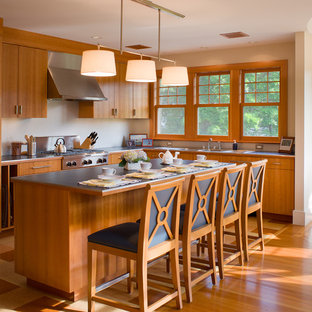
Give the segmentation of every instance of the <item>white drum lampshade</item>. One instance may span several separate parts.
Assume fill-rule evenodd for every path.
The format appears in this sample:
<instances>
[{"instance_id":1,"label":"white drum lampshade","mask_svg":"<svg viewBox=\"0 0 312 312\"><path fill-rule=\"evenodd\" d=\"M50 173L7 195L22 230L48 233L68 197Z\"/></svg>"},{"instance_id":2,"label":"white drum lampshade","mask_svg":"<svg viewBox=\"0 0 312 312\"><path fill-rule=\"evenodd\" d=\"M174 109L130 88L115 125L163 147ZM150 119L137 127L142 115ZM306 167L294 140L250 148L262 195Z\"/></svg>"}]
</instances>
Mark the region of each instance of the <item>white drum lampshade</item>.
<instances>
[{"instance_id":1,"label":"white drum lampshade","mask_svg":"<svg viewBox=\"0 0 312 312\"><path fill-rule=\"evenodd\" d=\"M126 79L126 81L135 82L154 82L157 80L156 75L156 71L155 62L151 60L129 60L127 64Z\"/></svg>"},{"instance_id":2,"label":"white drum lampshade","mask_svg":"<svg viewBox=\"0 0 312 312\"><path fill-rule=\"evenodd\" d=\"M189 85L189 81L188 76L187 67L179 66L172 66L170 67L163 67L162 72L162 82L161 80L162 85L167 86L185 86Z\"/></svg>"},{"instance_id":3,"label":"white drum lampshade","mask_svg":"<svg viewBox=\"0 0 312 312\"><path fill-rule=\"evenodd\" d=\"M116 74L116 68L115 61L114 52L105 50L87 50L82 53L81 71L81 75L98 77L102 77L115 76Z\"/></svg>"}]
</instances>

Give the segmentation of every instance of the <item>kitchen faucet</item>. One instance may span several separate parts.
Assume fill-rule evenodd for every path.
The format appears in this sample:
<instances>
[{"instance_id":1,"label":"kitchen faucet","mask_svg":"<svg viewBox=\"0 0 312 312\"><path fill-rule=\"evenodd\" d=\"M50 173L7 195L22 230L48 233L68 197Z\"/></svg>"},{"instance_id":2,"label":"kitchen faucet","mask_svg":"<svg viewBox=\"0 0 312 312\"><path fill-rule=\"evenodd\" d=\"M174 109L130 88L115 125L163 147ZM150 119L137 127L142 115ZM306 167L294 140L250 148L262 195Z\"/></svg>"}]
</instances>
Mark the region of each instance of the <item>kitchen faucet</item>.
<instances>
[{"instance_id":1,"label":"kitchen faucet","mask_svg":"<svg viewBox=\"0 0 312 312\"><path fill-rule=\"evenodd\" d=\"M207 149L209 151L211 151L211 144L213 140L212 139L211 137L208 142Z\"/></svg>"},{"instance_id":2,"label":"kitchen faucet","mask_svg":"<svg viewBox=\"0 0 312 312\"><path fill-rule=\"evenodd\" d=\"M222 150L221 143L222 142L218 141L218 150L221 151Z\"/></svg>"}]
</instances>

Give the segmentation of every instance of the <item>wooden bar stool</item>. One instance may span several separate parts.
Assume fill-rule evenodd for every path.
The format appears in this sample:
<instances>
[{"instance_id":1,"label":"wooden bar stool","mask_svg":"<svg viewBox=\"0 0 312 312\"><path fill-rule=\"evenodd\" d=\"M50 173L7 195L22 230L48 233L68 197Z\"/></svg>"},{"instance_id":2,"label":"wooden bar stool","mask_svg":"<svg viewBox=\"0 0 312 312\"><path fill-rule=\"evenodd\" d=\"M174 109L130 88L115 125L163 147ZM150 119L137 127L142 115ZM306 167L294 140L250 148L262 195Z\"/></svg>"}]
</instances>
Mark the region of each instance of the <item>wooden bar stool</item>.
<instances>
[{"instance_id":1,"label":"wooden bar stool","mask_svg":"<svg viewBox=\"0 0 312 312\"><path fill-rule=\"evenodd\" d=\"M146 206L142 211L140 223L130 222L121 224L107 228L89 235L88 240L88 311L94 311L94 302L98 302L129 311L153 311L176 297L176 305L178 309L182 309L182 305L179 268L179 225L181 192L184 179L180 178L167 183L147 185L145 199ZM126 302L122 302L96 295L96 271L97 253L98 251L126 258L130 264L136 260L136 279L138 287L138 295L139 305ZM173 288L165 287L156 283L152 284L153 288L158 288L162 290L163 296L157 301L149 305L148 300L147 273L147 265L150 261L169 253L171 265L172 279ZM131 269L129 280L131 279L132 271ZM164 287L167 291L164 295Z\"/></svg>"},{"instance_id":2,"label":"wooden bar stool","mask_svg":"<svg viewBox=\"0 0 312 312\"><path fill-rule=\"evenodd\" d=\"M220 171L215 171L208 174L200 175L196 176L192 174L188 191L188 196L185 211L182 210L180 214L180 240L182 240L183 268L184 281L182 284L185 286L187 302L192 302L192 286L211 275L212 282L215 286L216 281L215 250L214 252L215 238L214 232L215 224L215 218L216 196ZM201 257L191 256L191 243L203 237L203 236L207 237L206 246L208 249L208 260ZM191 271L192 267L198 269L193 278L191 272Z\"/></svg>"},{"instance_id":3,"label":"wooden bar stool","mask_svg":"<svg viewBox=\"0 0 312 312\"><path fill-rule=\"evenodd\" d=\"M227 168L223 170L221 177L220 188L216 216L216 244L219 272L220 278L224 279L224 265L239 257L240 265L243 265L243 251L242 246L241 223L241 216L242 196L244 176L244 171L247 164L242 164L232 168ZM231 244L224 244L224 234L232 235L234 234L236 241L235 245ZM225 231L224 228L231 223L234 223L235 232ZM224 259L224 251L232 254Z\"/></svg>"},{"instance_id":4,"label":"wooden bar stool","mask_svg":"<svg viewBox=\"0 0 312 312\"><path fill-rule=\"evenodd\" d=\"M242 214L242 236L244 253L246 261L249 261L249 255L248 250L258 244L260 244L260 250L264 250L263 225L262 211L263 195L263 191L267 159L259 161L247 163L247 169L245 178L243 195ZM252 212L256 212L257 222L257 228L258 236L248 234L248 217ZM251 243L249 243L249 239L253 239Z\"/></svg>"},{"instance_id":5,"label":"wooden bar stool","mask_svg":"<svg viewBox=\"0 0 312 312\"><path fill-rule=\"evenodd\" d=\"M199 282L209 276L211 276L213 284L216 284L215 248L215 236L214 232L215 226L215 218L216 196L218 187L218 183L220 171L214 171L210 173L201 175L191 175L186 205L181 205L180 217L179 238L182 243L182 259L184 280L180 282L185 288L187 302L192 302L192 287ZM204 237L208 239L202 245L208 249L208 260L202 257L191 255L191 244ZM156 279L165 280L154 275L151 278ZM192 268L196 270L192 277ZM167 258L167 267L169 267L169 261Z\"/></svg>"}]
</instances>

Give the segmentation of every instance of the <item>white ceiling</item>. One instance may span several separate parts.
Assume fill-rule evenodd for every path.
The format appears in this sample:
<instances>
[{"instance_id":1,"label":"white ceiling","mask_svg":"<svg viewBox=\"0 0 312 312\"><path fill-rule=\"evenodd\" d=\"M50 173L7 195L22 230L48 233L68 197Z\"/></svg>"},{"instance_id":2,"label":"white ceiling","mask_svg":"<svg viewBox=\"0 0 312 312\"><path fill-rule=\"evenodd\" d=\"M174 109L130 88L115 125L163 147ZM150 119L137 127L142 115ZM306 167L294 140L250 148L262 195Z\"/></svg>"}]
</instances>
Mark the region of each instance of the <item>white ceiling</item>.
<instances>
[{"instance_id":1,"label":"white ceiling","mask_svg":"<svg viewBox=\"0 0 312 312\"><path fill-rule=\"evenodd\" d=\"M293 40L295 31L303 31L312 15L312 0L176 0L152 0L157 4L186 15L184 19L166 14L162 14L161 31L161 55L206 49L212 49L225 47ZM90 43L99 43L119 50L120 12L120 0L0 0L0 17L3 17L5 26ZM153 47L145 53L157 53L157 26L158 20L157 11L128 0L124 0L124 45L141 44ZM250 34L247 38L230 39L223 38L218 34L240 31ZM95 35L102 36L101 40L95 40L90 37Z\"/></svg>"}]
</instances>

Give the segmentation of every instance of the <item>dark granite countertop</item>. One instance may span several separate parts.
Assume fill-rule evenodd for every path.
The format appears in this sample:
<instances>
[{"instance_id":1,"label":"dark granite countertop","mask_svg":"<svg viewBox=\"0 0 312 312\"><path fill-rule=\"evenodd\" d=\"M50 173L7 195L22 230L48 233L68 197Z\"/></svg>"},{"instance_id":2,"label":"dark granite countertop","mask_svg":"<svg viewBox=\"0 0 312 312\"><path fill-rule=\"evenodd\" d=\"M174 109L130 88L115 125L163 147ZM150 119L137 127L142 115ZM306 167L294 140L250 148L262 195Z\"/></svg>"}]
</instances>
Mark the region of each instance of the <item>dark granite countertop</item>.
<instances>
[{"instance_id":1,"label":"dark granite countertop","mask_svg":"<svg viewBox=\"0 0 312 312\"><path fill-rule=\"evenodd\" d=\"M174 177L189 175L193 173L179 174L164 178L152 180L146 180L136 183L109 189L105 189L98 187L80 185L78 182L85 181L91 179L96 179L99 174L102 174L102 166L98 166L96 167L86 168L71 170L66 170L54 172L24 176L11 178L12 182L19 183L33 183L47 185L52 187L56 187L73 191L95 195L103 196L106 194L117 193L121 191L125 191L137 188L143 188L147 183L151 183L156 181L172 179ZM117 165L109 165L117 170L117 175L124 175L134 171L129 171ZM152 159L152 169L160 169L168 165L160 165L160 159ZM202 169L201 172L208 171L217 169L206 168L208 169ZM184 160L185 165L193 162L189 160Z\"/></svg>"},{"instance_id":2,"label":"dark granite countertop","mask_svg":"<svg viewBox=\"0 0 312 312\"><path fill-rule=\"evenodd\" d=\"M147 150L168 150L172 152L177 151L185 152L206 153L230 155L244 155L248 156L257 155L261 155L271 157L277 156L278 157L290 157L294 159L295 155L285 153L271 152L260 151L240 150L235 151L233 150L220 150L222 151L213 150L209 151L204 149L189 148L177 147L103 147L105 148L94 149L91 151L105 151L109 153L122 152L128 150L146 149ZM38 154L34 156L29 156L25 155L19 156L5 155L1 157L1 162L5 165L16 162L17 163L28 161L41 160L54 158L52 159L62 159L62 156L49 155L45 154Z\"/></svg>"},{"instance_id":3,"label":"dark granite countertop","mask_svg":"<svg viewBox=\"0 0 312 312\"><path fill-rule=\"evenodd\" d=\"M40 160L49 159L62 159L62 156L48 155L39 154L32 156L24 155L18 156L8 155L4 155L1 157L1 161L4 165L8 163L12 163L16 162L18 163L28 161Z\"/></svg>"}]
</instances>

